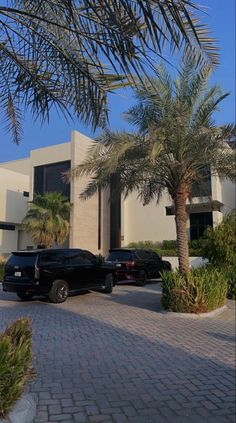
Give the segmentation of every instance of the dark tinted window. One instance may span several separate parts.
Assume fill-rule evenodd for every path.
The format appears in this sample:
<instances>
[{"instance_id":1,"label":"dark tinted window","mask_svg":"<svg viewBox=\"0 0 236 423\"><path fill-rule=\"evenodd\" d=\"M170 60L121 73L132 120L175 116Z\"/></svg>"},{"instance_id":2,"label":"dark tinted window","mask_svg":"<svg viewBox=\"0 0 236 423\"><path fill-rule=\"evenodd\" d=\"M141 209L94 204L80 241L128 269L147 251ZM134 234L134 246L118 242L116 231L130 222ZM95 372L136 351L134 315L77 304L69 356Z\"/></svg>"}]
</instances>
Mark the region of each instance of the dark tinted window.
<instances>
[{"instance_id":1,"label":"dark tinted window","mask_svg":"<svg viewBox=\"0 0 236 423\"><path fill-rule=\"evenodd\" d=\"M139 258L147 260L152 259L152 253L146 250L139 250L138 249L137 254Z\"/></svg>"},{"instance_id":2,"label":"dark tinted window","mask_svg":"<svg viewBox=\"0 0 236 423\"><path fill-rule=\"evenodd\" d=\"M70 184L65 183L62 179L63 173L70 169L70 161L66 161L64 162L54 163L42 166L38 166L34 168L34 193L40 194L44 194L46 192L58 192L64 194L68 198L70 198Z\"/></svg>"},{"instance_id":3,"label":"dark tinted window","mask_svg":"<svg viewBox=\"0 0 236 423\"><path fill-rule=\"evenodd\" d=\"M205 213L190 213L190 239L192 240L201 238L204 234L204 233L208 226L213 227L213 219L212 212L207 212Z\"/></svg>"},{"instance_id":4,"label":"dark tinted window","mask_svg":"<svg viewBox=\"0 0 236 423\"><path fill-rule=\"evenodd\" d=\"M88 251L83 251L83 256L92 262L97 261L96 257L91 253Z\"/></svg>"},{"instance_id":5,"label":"dark tinted window","mask_svg":"<svg viewBox=\"0 0 236 423\"><path fill-rule=\"evenodd\" d=\"M65 256L61 253L45 253L40 256L40 264L45 265L55 264L59 264L64 263L65 259Z\"/></svg>"},{"instance_id":6,"label":"dark tinted window","mask_svg":"<svg viewBox=\"0 0 236 423\"><path fill-rule=\"evenodd\" d=\"M212 194L211 181L211 171L210 166L206 166L202 168L200 172L199 172L202 178L199 182L195 182L192 186L191 193L192 197L196 197L209 196Z\"/></svg>"},{"instance_id":7,"label":"dark tinted window","mask_svg":"<svg viewBox=\"0 0 236 423\"><path fill-rule=\"evenodd\" d=\"M37 256L36 254L18 255L12 254L7 262L7 266L12 266L29 267L33 267L35 264Z\"/></svg>"},{"instance_id":8,"label":"dark tinted window","mask_svg":"<svg viewBox=\"0 0 236 423\"><path fill-rule=\"evenodd\" d=\"M2 223L1 225L0 223L0 229L5 230L13 231L15 230L15 226L14 225L6 224Z\"/></svg>"},{"instance_id":9,"label":"dark tinted window","mask_svg":"<svg viewBox=\"0 0 236 423\"><path fill-rule=\"evenodd\" d=\"M133 259L133 253L129 251L111 251L106 259L108 261L128 261Z\"/></svg>"},{"instance_id":10,"label":"dark tinted window","mask_svg":"<svg viewBox=\"0 0 236 423\"><path fill-rule=\"evenodd\" d=\"M96 259L94 255L89 252L85 251L80 252L70 257L70 264L88 264L95 261Z\"/></svg>"},{"instance_id":11,"label":"dark tinted window","mask_svg":"<svg viewBox=\"0 0 236 423\"><path fill-rule=\"evenodd\" d=\"M157 261L161 260L161 258L158 254L153 251L152 253L151 251L152 259L153 259Z\"/></svg>"}]
</instances>

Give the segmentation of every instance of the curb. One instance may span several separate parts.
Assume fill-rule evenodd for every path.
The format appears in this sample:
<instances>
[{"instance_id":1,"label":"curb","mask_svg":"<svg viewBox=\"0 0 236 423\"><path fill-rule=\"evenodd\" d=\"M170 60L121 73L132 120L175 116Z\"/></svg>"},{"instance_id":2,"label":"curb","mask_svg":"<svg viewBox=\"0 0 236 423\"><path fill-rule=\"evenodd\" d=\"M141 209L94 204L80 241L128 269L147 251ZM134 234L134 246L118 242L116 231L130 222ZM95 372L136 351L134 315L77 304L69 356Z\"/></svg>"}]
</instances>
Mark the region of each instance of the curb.
<instances>
[{"instance_id":1,"label":"curb","mask_svg":"<svg viewBox=\"0 0 236 423\"><path fill-rule=\"evenodd\" d=\"M221 314L229 308L225 305L224 306L210 312L204 313L198 313L200 314L192 313L182 313L167 311L161 311L161 313L170 315L171 316L179 317L190 318L196 319L201 318L215 317Z\"/></svg>"},{"instance_id":2,"label":"curb","mask_svg":"<svg viewBox=\"0 0 236 423\"><path fill-rule=\"evenodd\" d=\"M28 394L25 394L21 399L16 402L14 406L12 411L11 411L6 419L0 419L0 423L32 423L35 417L36 413L36 403L32 395Z\"/></svg>"}]
</instances>

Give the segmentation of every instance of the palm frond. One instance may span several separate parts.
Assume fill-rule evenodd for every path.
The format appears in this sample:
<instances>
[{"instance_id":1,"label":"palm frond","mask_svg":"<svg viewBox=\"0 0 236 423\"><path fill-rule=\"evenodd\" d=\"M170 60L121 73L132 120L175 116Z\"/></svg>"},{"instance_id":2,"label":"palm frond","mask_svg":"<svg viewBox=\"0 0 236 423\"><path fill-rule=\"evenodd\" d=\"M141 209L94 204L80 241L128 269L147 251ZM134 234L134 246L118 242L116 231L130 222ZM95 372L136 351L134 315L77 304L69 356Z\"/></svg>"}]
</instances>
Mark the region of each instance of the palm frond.
<instances>
[{"instance_id":1,"label":"palm frond","mask_svg":"<svg viewBox=\"0 0 236 423\"><path fill-rule=\"evenodd\" d=\"M98 126L104 126L108 118L107 93L116 89L141 80L141 76L149 73L150 68L154 69L156 58L162 57L167 44L172 51L179 50L184 46L190 56L213 65L217 60L215 40L209 37L209 31L199 23L198 9L194 3L186 0L117 0L113 1L97 0L33 0L11 0L7 6L0 4L0 89L5 78L13 100L17 99L22 108L30 108L35 118L48 119L51 110L54 106L67 117L77 117L94 129Z\"/></svg>"}]
</instances>

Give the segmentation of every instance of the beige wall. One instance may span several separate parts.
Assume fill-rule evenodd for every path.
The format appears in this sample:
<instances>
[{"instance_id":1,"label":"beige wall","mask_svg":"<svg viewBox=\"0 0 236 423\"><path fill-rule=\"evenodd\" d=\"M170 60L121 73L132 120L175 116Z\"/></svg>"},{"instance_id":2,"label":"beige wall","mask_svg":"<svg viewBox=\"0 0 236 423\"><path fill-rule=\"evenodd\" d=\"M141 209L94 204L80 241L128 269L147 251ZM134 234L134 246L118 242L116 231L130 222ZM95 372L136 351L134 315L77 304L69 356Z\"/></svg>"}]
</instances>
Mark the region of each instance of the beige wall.
<instances>
[{"instance_id":1,"label":"beige wall","mask_svg":"<svg viewBox=\"0 0 236 423\"><path fill-rule=\"evenodd\" d=\"M102 193L102 199L101 234L102 243L100 251L98 248L98 196L97 194L85 201L80 199L80 194L89 182L89 178L85 177L73 179L71 185L71 199L72 203L71 220L70 243L70 247L75 247L87 249L96 254L99 253L103 254L105 249L107 251L108 247L107 242L107 234L109 222L108 219L109 218L107 210L107 193ZM87 155L88 149L91 145L92 140L76 131L72 131L71 148L71 162L72 168L83 161Z\"/></svg>"},{"instance_id":2,"label":"beige wall","mask_svg":"<svg viewBox=\"0 0 236 423\"><path fill-rule=\"evenodd\" d=\"M18 245L18 230L23 218L26 214L27 206L29 198L23 196L23 191L29 191L29 176L23 173L18 173L3 167L0 167L0 222L3 223L14 224L16 230L12 231L0 229L0 256L7 256L12 251L17 249Z\"/></svg>"},{"instance_id":3,"label":"beige wall","mask_svg":"<svg viewBox=\"0 0 236 423\"><path fill-rule=\"evenodd\" d=\"M10 170L0 167L0 221L3 222L16 223L20 223L25 215L27 208L28 201L28 197L23 197L23 191L29 191L29 176L21 173L14 172Z\"/></svg>"},{"instance_id":4,"label":"beige wall","mask_svg":"<svg viewBox=\"0 0 236 423\"><path fill-rule=\"evenodd\" d=\"M175 223L174 216L166 216L166 212L165 207L171 204L167 194L163 195L162 199L158 205L153 200L149 205L145 206L137 199L137 193L132 193L123 201L122 220L122 227L123 245L125 246L132 242L143 240L159 241L166 240L171 240L176 238Z\"/></svg>"},{"instance_id":5,"label":"beige wall","mask_svg":"<svg viewBox=\"0 0 236 423\"><path fill-rule=\"evenodd\" d=\"M11 252L17 250L18 238L18 230L16 227L15 231L1 230L0 231L0 259L1 257L5 258L8 257Z\"/></svg>"},{"instance_id":6,"label":"beige wall","mask_svg":"<svg viewBox=\"0 0 236 423\"><path fill-rule=\"evenodd\" d=\"M0 163L0 167L3 168L10 170L27 175L31 174L30 173L30 160L29 158L25 158L25 159L14 160L12 161Z\"/></svg>"},{"instance_id":7,"label":"beige wall","mask_svg":"<svg viewBox=\"0 0 236 423\"><path fill-rule=\"evenodd\" d=\"M227 214L231 212L232 210L236 208L236 188L235 183L225 179L223 179L221 180L222 190L222 203L224 204L223 209L223 214Z\"/></svg>"}]
</instances>

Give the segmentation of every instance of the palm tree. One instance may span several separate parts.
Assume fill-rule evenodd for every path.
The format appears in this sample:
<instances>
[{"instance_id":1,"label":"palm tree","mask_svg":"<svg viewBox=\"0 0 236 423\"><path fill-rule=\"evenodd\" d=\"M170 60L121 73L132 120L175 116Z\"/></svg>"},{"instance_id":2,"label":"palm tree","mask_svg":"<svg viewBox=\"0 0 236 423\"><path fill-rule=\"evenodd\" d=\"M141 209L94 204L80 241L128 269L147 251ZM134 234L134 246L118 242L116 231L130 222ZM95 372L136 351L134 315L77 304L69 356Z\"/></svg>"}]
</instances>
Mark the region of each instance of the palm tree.
<instances>
[{"instance_id":1,"label":"palm tree","mask_svg":"<svg viewBox=\"0 0 236 423\"><path fill-rule=\"evenodd\" d=\"M161 57L167 45L172 52L184 48L188 55L215 64L218 59L214 39L210 38L206 25L201 25L198 16L198 7L189 0L56 0L10 0L7 4L0 4L0 111L8 130L12 131L14 141L18 144L21 137L21 119L27 108L31 109L34 118L48 119L50 110L54 106L67 116L78 117L87 124L91 124L93 129L104 124L108 118L107 93L127 84L135 83L135 79L152 68L157 56Z\"/></svg>"},{"instance_id":2,"label":"palm tree","mask_svg":"<svg viewBox=\"0 0 236 423\"><path fill-rule=\"evenodd\" d=\"M201 73L197 72L194 62L185 61L177 79L173 80L165 67L158 67L159 79L145 80L136 90L136 96L137 104L126 113L126 119L138 128L138 134L105 132L92 147L85 162L72 170L72 177L83 175L93 175L89 184L81 196L85 199L93 195L98 189L109 187L111 175L115 174L119 176L118 190L126 195L136 190L144 205L155 199L158 204L163 193L167 191L174 204L177 238L177 245L180 271L185 273L189 268L188 243L186 225L187 220L186 207L186 201L190 197L193 184L207 177L206 167L210 166L212 175L216 171L220 176L235 177L235 153L226 140L232 136L235 128L231 125L217 127L213 120L212 115L220 103L228 94L222 93L219 87L215 86L208 88L207 83L210 73L210 68L204 68Z\"/></svg>"},{"instance_id":3,"label":"palm tree","mask_svg":"<svg viewBox=\"0 0 236 423\"><path fill-rule=\"evenodd\" d=\"M34 200L30 204L29 209L22 223L26 232L30 233L33 239L37 245L44 245L49 249L54 241L58 245L62 245L69 233L70 204L67 198L61 194L56 192L49 192L42 195L35 195Z\"/></svg>"}]
</instances>

